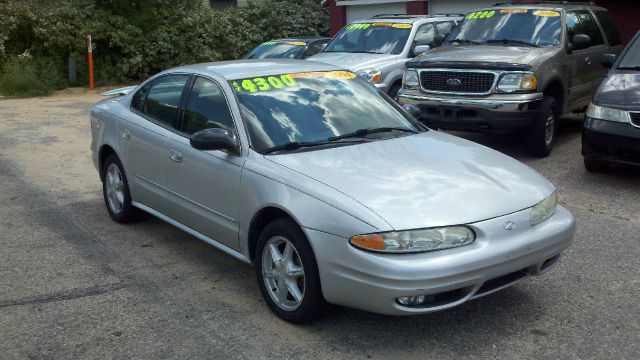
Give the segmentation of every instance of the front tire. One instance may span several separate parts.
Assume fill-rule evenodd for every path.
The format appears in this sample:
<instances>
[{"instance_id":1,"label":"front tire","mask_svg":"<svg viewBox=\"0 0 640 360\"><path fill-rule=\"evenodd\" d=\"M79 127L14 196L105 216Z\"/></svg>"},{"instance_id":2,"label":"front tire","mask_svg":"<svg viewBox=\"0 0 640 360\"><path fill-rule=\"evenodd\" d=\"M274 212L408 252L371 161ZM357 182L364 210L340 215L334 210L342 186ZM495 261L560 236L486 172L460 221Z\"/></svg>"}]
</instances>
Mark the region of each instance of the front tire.
<instances>
[{"instance_id":1,"label":"front tire","mask_svg":"<svg viewBox=\"0 0 640 360\"><path fill-rule=\"evenodd\" d=\"M298 225L290 219L279 219L267 225L260 235L256 249L256 274L261 293L270 309L280 318L291 323L305 323L314 319L324 303L316 260L312 249L304 234Z\"/></svg>"},{"instance_id":2,"label":"front tire","mask_svg":"<svg viewBox=\"0 0 640 360\"><path fill-rule=\"evenodd\" d=\"M543 99L539 115L535 122L526 134L526 138L527 152L532 155L538 157L547 157L551 152L555 144L557 131L558 115L558 111L556 102L554 98L546 95Z\"/></svg>"},{"instance_id":3,"label":"front tire","mask_svg":"<svg viewBox=\"0 0 640 360\"><path fill-rule=\"evenodd\" d=\"M595 173L599 173L607 171L610 167L609 163L606 162L601 160L584 158L584 163L585 169L589 172Z\"/></svg>"},{"instance_id":4,"label":"front tire","mask_svg":"<svg viewBox=\"0 0 640 360\"><path fill-rule=\"evenodd\" d=\"M391 86L391 87L388 94L393 100L397 102L398 100L398 93L401 87L401 85L399 84L395 84Z\"/></svg>"},{"instance_id":5,"label":"front tire","mask_svg":"<svg viewBox=\"0 0 640 360\"><path fill-rule=\"evenodd\" d=\"M131 197L127 178L122 165L118 157L114 154L108 156L103 165L102 171L103 185L103 195L106 207L111 218L115 221L121 223L125 223L133 221L139 217L140 211L131 205Z\"/></svg>"}]
</instances>

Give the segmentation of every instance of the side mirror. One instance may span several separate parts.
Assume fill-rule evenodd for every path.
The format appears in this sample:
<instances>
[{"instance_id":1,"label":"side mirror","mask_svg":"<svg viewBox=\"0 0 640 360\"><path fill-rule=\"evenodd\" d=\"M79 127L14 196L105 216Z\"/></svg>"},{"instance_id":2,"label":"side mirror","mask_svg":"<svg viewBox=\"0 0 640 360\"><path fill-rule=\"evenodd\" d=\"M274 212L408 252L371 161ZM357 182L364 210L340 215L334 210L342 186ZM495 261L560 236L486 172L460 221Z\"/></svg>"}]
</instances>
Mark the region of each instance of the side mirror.
<instances>
[{"instance_id":1,"label":"side mirror","mask_svg":"<svg viewBox=\"0 0 640 360\"><path fill-rule=\"evenodd\" d=\"M403 106L402 104L403 111L404 110L416 119L419 119L421 112L420 108L418 106L411 104L404 104Z\"/></svg>"},{"instance_id":2,"label":"side mirror","mask_svg":"<svg viewBox=\"0 0 640 360\"><path fill-rule=\"evenodd\" d=\"M611 68L615 64L617 57L617 55L615 54L603 54L602 57L601 62L602 66L606 67L607 68Z\"/></svg>"},{"instance_id":3,"label":"side mirror","mask_svg":"<svg viewBox=\"0 0 640 360\"><path fill-rule=\"evenodd\" d=\"M425 53L429 51L432 48L428 45L419 45L414 47L413 52L414 56L417 56Z\"/></svg>"},{"instance_id":4,"label":"side mirror","mask_svg":"<svg viewBox=\"0 0 640 360\"><path fill-rule=\"evenodd\" d=\"M436 47L441 46L446 38L446 35L442 34L439 34L435 36L433 42L434 47Z\"/></svg>"},{"instance_id":5,"label":"side mirror","mask_svg":"<svg viewBox=\"0 0 640 360\"><path fill-rule=\"evenodd\" d=\"M575 34L573 38L572 43L571 50L582 50L588 48L591 44L591 39L588 35L582 34Z\"/></svg>"},{"instance_id":6,"label":"side mirror","mask_svg":"<svg viewBox=\"0 0 640 360\"><path fill-rule=\"evenodd\" d=\"M194 133L190 138L190 143L193 148L200 150L225 150L234 155L240 155L238 140L234 132L227 129L219 128L207 128Z\"/></svg>"}]
</instances>

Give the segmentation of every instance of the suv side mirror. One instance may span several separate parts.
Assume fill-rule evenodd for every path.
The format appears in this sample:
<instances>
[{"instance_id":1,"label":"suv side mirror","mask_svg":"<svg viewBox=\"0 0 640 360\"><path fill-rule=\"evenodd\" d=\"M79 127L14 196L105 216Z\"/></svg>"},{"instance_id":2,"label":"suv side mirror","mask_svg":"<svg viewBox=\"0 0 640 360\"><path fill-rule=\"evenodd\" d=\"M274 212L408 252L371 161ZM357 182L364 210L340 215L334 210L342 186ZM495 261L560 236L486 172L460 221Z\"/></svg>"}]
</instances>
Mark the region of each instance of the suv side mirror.
<instances>
[{"instance_id":1,"label":"suv side mirror","mask_svg":"<svg viewBox=\"0 0 640 360\"><path fill-rule=\"evenodd\" d=\"M446 35L442 34L439 34L435 36L433 42L433 46L436 47L441 46L446 38Z\"/></svg>"},{"instance_id":2,"label":"suv side mirror","mask_svg":"<svg viewBox=\"0 0 640 360\"><path fill-rule=\"evenodd\" d=\"M570 49L573 51L574 50L582 50L588 48L591 44L591 39L588 35L584 34L577 34L575 35L574 35Z\"/></svg>"},{"instance_id":3,"label":"suv side mirror","mask_svg":"<svg viewBox=\"0 0 640 360\"><path fill-rule=\"evenodd\" d=\"M601 62L602 66L606 67L607 68L611 68L615 64L617 57L617 55L615 54L603 54L602 57Z\"/></svg>"},{"instance_id":4,"label":"suv side mirror","mask_svg":"<svg viewBox=\"0 0 640 360\"><path fill-rule=\"evenodd\" d=\"M226 150L234 155L240 155L238 140L234 132L227 129L219 128L208 128L196 132L189 139L192 147L199 150Z\"/></svg>"},{"instance_id":5,"label":"suv side mirror","mask_svg":"<svg viewBox=\"0 0 640 360\"><path fill-rule=\"evenodd\" d=\"M411 104L404 104L403 106L402 104L403 111L404 110L412 116L413 118L418 119L421 113L421 111L419 107L415 105Z\"/></svg>"},{"instance_id":6,"label":"suv side mirror","mask_svg":"<svg viewBox=\"0 0 640 360\"><path fill-rule=\"evenodd\" d=\"M414 56L417 56L425 53L429 51L432 48L428 45L419 45L414 47L413 52Z\"/></svg>"}]
</instances>

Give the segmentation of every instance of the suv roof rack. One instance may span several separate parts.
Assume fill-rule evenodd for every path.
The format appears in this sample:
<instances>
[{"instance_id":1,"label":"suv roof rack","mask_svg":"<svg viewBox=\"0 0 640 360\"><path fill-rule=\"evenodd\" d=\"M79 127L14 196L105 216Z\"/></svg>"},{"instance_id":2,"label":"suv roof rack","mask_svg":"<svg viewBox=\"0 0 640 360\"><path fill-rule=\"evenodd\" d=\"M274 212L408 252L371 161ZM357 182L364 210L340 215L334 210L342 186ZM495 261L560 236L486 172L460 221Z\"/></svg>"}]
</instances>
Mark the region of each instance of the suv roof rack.
<instances>
[{"instance_id":1,"label":"suv roof rack","mask_svg":"<svg viewBox=\"0 0 640 360\"><path fill-rule=\"evenodd\" d=\"M439 14L419 15L397 14L379 14L372 17L373 18L396 18L400 19L419 18L445 17L463 17L466 15L464 14Z\"/></svg>"},{"instance_id":2,"label":"suv roof rack","mask_svg":"<svg viewBox=\"0 0 640 360\"><path fill-rule=\"evenodd\" d=\"M542 1L538 0L538 1L533 0L531 1L523 0L521 1L514 1L500 2L493 5L493 6L514 5L520 5L543 4L547 4L568 5L595 5L595 1L546 1L542 0Z\"/></svg>"}]
</instances>

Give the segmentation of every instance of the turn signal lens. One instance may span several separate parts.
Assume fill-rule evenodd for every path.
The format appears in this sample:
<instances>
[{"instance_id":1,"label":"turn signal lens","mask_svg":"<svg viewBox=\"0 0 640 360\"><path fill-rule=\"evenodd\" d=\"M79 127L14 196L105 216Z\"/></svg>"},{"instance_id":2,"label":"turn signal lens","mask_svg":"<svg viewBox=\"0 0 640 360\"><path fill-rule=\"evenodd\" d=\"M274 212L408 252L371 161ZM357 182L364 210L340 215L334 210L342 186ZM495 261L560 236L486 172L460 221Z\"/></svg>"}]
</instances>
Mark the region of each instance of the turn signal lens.
<instances>
[{"instance_id":1,"label":"turn signal lens","mask_svg":"<svg viewBox=\"0 0 640 360\"><path fill-rule=\"evenodd\" d=\"M446 227L399 231L359 235L355 236L350 239L351 244L361 249L381 252L396 253L413 253L439 250L471 244L475 239L475 233L469 228L465 226L453 226Z\"/></svg>"}]
</instances>

